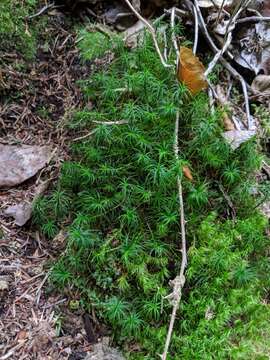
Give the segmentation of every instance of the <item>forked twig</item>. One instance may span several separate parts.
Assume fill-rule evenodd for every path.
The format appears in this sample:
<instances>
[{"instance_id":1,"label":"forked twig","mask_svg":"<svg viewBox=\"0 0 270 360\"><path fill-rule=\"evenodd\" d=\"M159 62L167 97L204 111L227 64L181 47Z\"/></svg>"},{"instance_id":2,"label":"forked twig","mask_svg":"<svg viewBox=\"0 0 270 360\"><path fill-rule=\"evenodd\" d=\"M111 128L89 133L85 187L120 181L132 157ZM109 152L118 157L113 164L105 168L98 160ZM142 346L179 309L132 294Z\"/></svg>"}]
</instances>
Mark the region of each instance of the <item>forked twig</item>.
<instances>
[{"instance_id":1,"label":"forked twig","mask_svg":"<svg viewBox=\"0 0 270 360\"><path fill-rule=\"evenodd\" d=\"M165 60L159 47L157 39L155 30L151 24L133 7L129 0L125 0L126 3L132 11L137 17L137 18L143 22L148 29L152 36L153 41L157 52L161 61L162 65L167 68L170 67L174 66L169 64L165 61Z\"/></svg>"},{"instance_id":2,"label":"forked twig","mask_svg":"<svg viewBox=\"0 0 270 360\"><path fill-rule=\"evenodd\" d=\"M233 68L222 55L219 58L219 60L227 70L231 73L233 77L241 83L244 97L245 101L245 105L248 127L248 129L252 129L252 121L250 113L249 103L249 99L247 89L247 85L244 79L238 72L238 71ZM198 5L197 0L194 0L194 5L195 5L198 16L199 22L199 26L204 36L208 42L213 52L217 53L220 49L216 46L208 32L205 22L200 9ZM190 11L192 11L192 7L193 5L190 0L185 0L185 2Z\"/></svg>"},{"instance_id":3,"label":"forked twig","mask_svg":"<svg viewBox=\"0 0 270 360\"><path fill-rule=\"evenodd\" d=\"M171 283L173 285L173 289L172 293L165 297L172 303L173 307L171 315L169 327L162 357L162 360L166 360L171 339L177 311L179 307L180 302L183 288L185 283L185 278L184 274L187 263L186 239L185 224L185 220L183 200L182 185L181 180L179 176L177 176L178 193L179 203L180 220L181 228L181 249L182 255L181 266L179 274ZM176 161L179 161L178 133L179 131L179 111L177 111L175 125L174 153L175 155Z\"/></svg>"}]
</instances>

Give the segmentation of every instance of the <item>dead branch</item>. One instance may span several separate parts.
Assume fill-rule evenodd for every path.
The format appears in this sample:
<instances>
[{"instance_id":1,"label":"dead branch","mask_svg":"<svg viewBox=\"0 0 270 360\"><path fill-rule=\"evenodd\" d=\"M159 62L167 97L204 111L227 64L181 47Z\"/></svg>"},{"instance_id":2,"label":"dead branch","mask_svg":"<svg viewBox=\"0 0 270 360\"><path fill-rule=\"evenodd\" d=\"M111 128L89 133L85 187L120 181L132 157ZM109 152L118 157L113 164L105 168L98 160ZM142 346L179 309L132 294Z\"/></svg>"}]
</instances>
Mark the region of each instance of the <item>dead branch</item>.
<instances>
[{"instance_id":1,"label":"dead branch","mask_svg":"<svg viewBox=\"0 0 270 360\"><path fill-rule=\"evenodd\" d=\"M193 11L195 23L194 24L195 30L194 41L193 50L193 54L196 55L198 43L199 26L198 21L198 15L195 7L193 4Z\"/></svg>"},{"instance_id":2,"label":"dead branch","mask_svg":"<svg viewBox=\"0 0 270 360\"><path fill-rule=\"evenodd\" d=\"M256 16L250 16L252 17L248 17L242 18L237 20L237 24L251 22L266 22L270 21L270 17Z\"/></svg>"},{"instance_id":3,"label":"dead branch","mask_svg":"<svg viewBox=\"0 0 270 360\"><path fill-rule=\"evenodd\" d=\"M181 249L182 255L181 266L179 274L171 283L173 286L173 292L166 297L170 302L173 306L169 327L165 344L164 350L162 356L162 360L166 360L171 339L173 329L176 317L177 310L178 310L181 298L182 292L185 282L185 278L184 274L187 263L186 241L185 222L184 210L182 189L182 185L180 177L178 175L177 180L178 189L179 207L180 218L181 230ZM174 150L176 161L179 161L178 133L179 131L179 111L177 111L175 125L175 131Z\"/></svg>"},{"instance_id":4,"label":"dead branch","mask_svg":"<svg viewBox=\"0 0 270 360\"><path fill-rule=\"evenodd\" d=\"M152 36L153 41L157 52L161 61L162 65L166 68L172 67L174 65L167 64L165 60L159 47L157 39L155 30L151 24L133 7L129 0L125 0L126 3L132 11L137 17L137 18L143 22L148 29Z\"/></svg>"},{"instance_id":5,"label":"dead branch","mask_svg":"<svg viewBox=\"0 0 270 360\"><path fill-rule=\"evenodd\" d=\"M175 8L174 6L171 10L171 29L172 33L171 37L177 57L176 62L177 60L176 64L178 64L179 57L180 55L179 50L179 46L177 42L177 40L175 34L174 27L175 29Z\"/></svg>"},{"instance_id":6,"label":"dead branch","mask_svg":"<svg viewBox=\"0 0 270 360\"><path fill-rule=\"evenodd\" d=\"M225 58L221 55L219 58L219 60L226 69L231 73L233 77L241 83L242 88L245 101L245 106L248 125L248 129L252 129L252 123L249 106L249 99L247 89L247 85L243 77L229 64ZM197 0L194 0L194 5L195 5L198 16L199 22L199 26L202 33L206 39L210 46L213 52L218 53L220 50L215 44L210 35L208 31L203 17L201 11L197 2ZM190 11L192 12L193 6L192 2L189 0L185 0L185 2Z\"/></svg>"},{"instance_id":7,"label":"dead branch","mask_svg":"<svg viewBox=\"0 0 270 360\"><path fill-rule=\"evenodd\" d=\"M64 7L61 5L56 5L53 3L49 4L48 4L44 6L36 13L27 17L28 20L32 19L41 15L46 12L50 9L54 9Z\"/></svg>"}]
</instances>

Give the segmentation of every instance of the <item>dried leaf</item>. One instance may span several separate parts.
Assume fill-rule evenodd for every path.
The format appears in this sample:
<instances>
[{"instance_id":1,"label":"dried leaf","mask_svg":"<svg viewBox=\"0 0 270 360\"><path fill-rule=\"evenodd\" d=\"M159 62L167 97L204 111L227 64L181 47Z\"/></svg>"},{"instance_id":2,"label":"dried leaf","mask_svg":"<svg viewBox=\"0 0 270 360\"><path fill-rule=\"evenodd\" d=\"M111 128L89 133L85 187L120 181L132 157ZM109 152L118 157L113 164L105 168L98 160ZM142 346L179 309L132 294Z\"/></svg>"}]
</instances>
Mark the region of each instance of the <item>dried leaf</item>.
<instances>
[{"instance_id":1,"label":"dried leaf","mask_svg":"<svg viewBox=\"0 0 270 360\"><path fill-rule=\"evenodd\" d=\"M223 133L223 136L225 139L229 144L233 150L234 150L240 146L243 143L247 141L253 137L254 135L255 137L256 131L254 130L230 130L232 131L227 131Z\"/></svg>"},{"instance_id":2,"label":"dried leaf","mask_svg":"<svg viewBox=\"0 0 270 360\"><path fill-rule=\"evenodd\" d=\"M108 342L106 337L104 337L101 342L97 343L93 345L92 352L88 352L84 360L98 360L102 359L106 360L125 360L125 359L122 355L117 349L113 348L108 345Z\"/></svg>"},{"instance_id":3,"label":"dried leaf","mask_svg":"<svg viewBox=\"0 0 270 360\"><path fill-rule=\"evenodd\" d=\"M193 180L193 177L191 172L188 166L183 166L183 168L182 168L184 176L191 181Z\"/></svg>"},{"instance_id":4,"label":"dried leaf","mask_svg":"<svg viewBox=\"0 0 270 360\"><path fill-rule=\"evenodd\" d=\"M219 85L217 85L215 89L218 97L218 100L220 104L222 107L226 107L229 110L231 110L229 101L228 101L223 88ZM235 128L235 126L233 122L225 109L223 109L222 116L225 130L234 130Z\"/></svg>"},{"instance_id":5,"label":"dried leaf","mask_svg":"<svg viewBox=\"0 0 270 360\"><path fill-rule=\"evenodd\" d=\"M205 69L203 65L200 61L198 57L193 54L192 50L186 47L180 47L180 63L178 69L178 79L184 83L188 88L193 95L197 94L199 92L207 87L207 83L204 75Z\"/></svg>"},{"instance_id":6,"label":"dried leaf","mask_svg":"<svg viewBox=\"0 0 270 360\"><path fill-rule=\"evenodd\" d=\"M125 43L129 48L133 48L137 47L140 37L142 40L142 35L141 31L145 26L145 24L140 20L133 25L124 32L124 39Z\"/></svg>"},{"instance_id":7,"label":"dried leaf","mask_svg":"<svg viewBox=\"0 0 270 360\"><path fill-rule=\"evenodd\" d=\"M235 127L233 122L225 111L224 111L222 115L224 126L225 130L229 131L231 130L235 130Z\"/></svg>"},{"instance_id":8,"label":"dried leaf","mask_svg":"<svg viewBox=\"0 0 270 360\"><path fill-rule=\"evenodd\" d=\"M234 56L234 60L243 67L251 70L256 74L263 73L266 75L270 75L270 27L269 23L259 22L254 25L250 26L242 26L236 34L235 39L235 43L238 46L233 49Z\"/></svg>"}]
</instances>

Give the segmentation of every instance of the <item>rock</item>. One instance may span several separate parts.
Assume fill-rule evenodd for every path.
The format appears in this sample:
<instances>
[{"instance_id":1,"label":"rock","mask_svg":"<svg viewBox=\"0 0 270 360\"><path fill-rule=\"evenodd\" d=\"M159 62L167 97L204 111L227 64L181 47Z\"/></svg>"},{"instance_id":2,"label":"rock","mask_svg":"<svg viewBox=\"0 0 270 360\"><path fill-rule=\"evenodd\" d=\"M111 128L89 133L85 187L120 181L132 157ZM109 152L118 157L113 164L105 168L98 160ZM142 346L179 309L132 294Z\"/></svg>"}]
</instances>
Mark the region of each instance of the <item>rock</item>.
<instances>
[{"instance_id":1,"label":"rock","mask_svg":"<svg viewBox=\"0 0 270 360\"><path fill-rule=\"evenodd\" d=\"M23 226L31 217L32 211L32 205L26 202L22 202L22 203L15 205L10 206L6 209L3 212L5 216L9 216L14 218L15 220L15 224L19 226Z\"/></svg>"},{"instance_id":2,"label":"rock","mask_svg":"<svg viewBox=\"0 0 270 360\"><path fill-rule=\"evenodd\" d=\"M93 351L90 353L88 353L84 360L125 360L125 359L117 349L111 348L108 344L108 338L104 338L103 337L102 342L98 343L93 346Z\"/></svg>"},{"instance_id":3,"label":"rock","mask_svg":"<svg viewBox=\"0 0 270 360\"><path fill-rule=\"evenodd\" d=\"M0 145L0 187L9 187L14 186L21 183L35 175L38 171L44 167L49 160L51 155L51 148L48 146L29 146L25 145L21 146Z\"/></svg>"}]
</instances>

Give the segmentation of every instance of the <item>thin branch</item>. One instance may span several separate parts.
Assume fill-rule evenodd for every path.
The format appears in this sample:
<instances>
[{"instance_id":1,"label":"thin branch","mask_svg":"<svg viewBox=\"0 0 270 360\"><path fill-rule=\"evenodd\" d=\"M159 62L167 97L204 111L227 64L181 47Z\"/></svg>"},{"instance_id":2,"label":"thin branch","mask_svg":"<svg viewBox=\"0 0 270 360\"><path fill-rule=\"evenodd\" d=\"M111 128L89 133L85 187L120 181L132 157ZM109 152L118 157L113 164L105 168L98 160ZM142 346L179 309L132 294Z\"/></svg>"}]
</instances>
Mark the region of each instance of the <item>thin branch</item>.
<instances>
[{"instance_id":1,"label":"thin branch","mask_svg":"<svg viewBox=\"0 0 270 360\"><path fill-rule=\"evenodd\" d=\"M205 74L204 72L205 77L209 76L209 75L213 70L215 66L219 60L221 56L225 53L231 43L232 37L231 31L228 35L227 39L223 47L217 52L212 60L209 64L207 70L206 68Z\"/></svg>"},{"instance_id":2,"label":"thin branch","mask_svg":"<svg viewBox=\"0 0 270 360\"><path fill-rule=\"evenodd\" d=\"M99 121L93 120L92 122L99 125L117 125L128 124L128 122L127 120L109 121ZM87 138L94 134L98 129L97 127L93 129L93 130L86 134L77 138L73 139L71 140L75 142L76 142Z\"/></svg>"},{"instance_id":3,"label":"thin branch","mask_svg":"<svg viewBox=\"0 0 270 360\"><path fill-rule=\"evenodd\" d=\"M180 177L178 175L177 180L178 189L179 207L180 216L181 232L181 249L182 255L181 266L179 274L175 279L171 282L173 286L173 292L166 297L170 301L173 306L170 321L169 327L162 357L162 360L166 360L171 340L174 325L178 308L180 303L182 292L185 282L185 278L184 274L187 263L186 239L185 224L185 220L183 200L182 185ZM179 129L179 111L177 111L175 125L175 131L174 150L176 161L180 160L179 159L178 135Z\"/></svg>"},{"instance_id":4,"label":"thin branch","mask_svg":"<svg viewBox=\"0 0 270 360\"><path fill-rule=\"evenodd\" d=\"M171 29L172 33L171 37L177 57L177 63L178 65L178 60L180 55L179 50L179 46L177 42L177 40L175 34L174 27L175 29L175 7L173 7L171 11Z\"/></svg>"},{"instance_id":5,"label":"thin branch","mask_svg":"<svg viewBox=\"0 0 270 360\"><path fill-rule=\"evenodd\" d=\"M163 30L164 47L164 53L163 51L165 61L167 62L168 60L168 45L166 33L166 28L164 32Z\"/></svg>"},{"instance_id":6,"label":"thin branch","mask_svg":"<svg viewBox=\"0 0 270 360\"><path fill-rule=\"evenodd\" d=\"M128 124L128 120L124 120L110 121L98 121L94 120L91 122L101 125L119 125Z\"/></svg>"},{"instance_id":7,"label":"thin branch","mask_svg":"<svg viewBox=\"0 0 270 360\"><path fill-rule=\"evenodd\" d=\"M27 17L28 20L32 19L41 15L46 12L50 9L54 9L64 7L61 5L56 5L53 3L49 4L48 4L44 6L36 13Z\"/></svg>"},{"instance_id":8,"label":"thin branch","mask_svg":"<svg viewBox=\"0 0 270 360\"><path fill-rule=\"evenodd\" d=\"M242 18L237 20L237 24L251 22L266 22L270 21L270 17L256 16L250 16L252 17L248 17Z\"/></svg>"},{"instance_id":9,"label":"thin branch","mask_svg":"<svg viewBox=\"0 0 270 360\"><path fill-rule=\"evenodd\" d=\"M71 140L74 142L76 142L87 138L94 134L97 130L97 128L94 129L85 135L78 137L74 139Z\"/></svg>"},{"instance_id":10,"label":"thin branch","mask_svg":"<svg viewBox=\"0 0 270 360\"><path fill-rule=\"evenodd\" d=\"M198 41L199 28L198 15L195 7L193 4L193 11L195 22L194 24L195 30L194 42L193 49L193 54L195 55L197 51Z\"/></svg>"},{"instance_id":11,"label":"thin branch","mask_svg":"<svg viewBox=\"0 0 270 360\"><path fill-rule=\"evenodd\" d=\"M224 5L226 0L223 0L218 13L217 19L215 23L215 25L217 25L219 21L222 10L223 12Z\"/></svg>"},{"instance_id":12,"label":"thin branch","mask_svg":"<svg viewBox=\"0 0 270 360\"><path fill-rule=\"evenodd\" d=\"M162 64L165 68L171 67L174 65L167 64L165 60L159 47L157 39L155 30L151 24L133 7L129 0L125 0L126 3L133 12L137 17L137 18L143 22L148 29L152 36L152 37L155 47L160 59Z\"/></svg>"}]
</instances>

